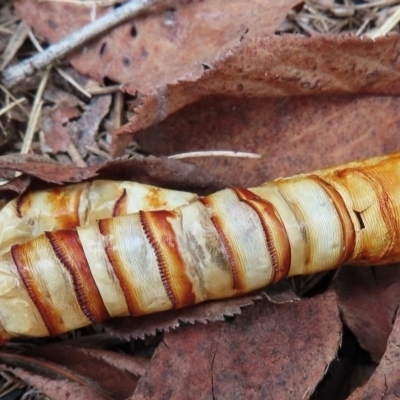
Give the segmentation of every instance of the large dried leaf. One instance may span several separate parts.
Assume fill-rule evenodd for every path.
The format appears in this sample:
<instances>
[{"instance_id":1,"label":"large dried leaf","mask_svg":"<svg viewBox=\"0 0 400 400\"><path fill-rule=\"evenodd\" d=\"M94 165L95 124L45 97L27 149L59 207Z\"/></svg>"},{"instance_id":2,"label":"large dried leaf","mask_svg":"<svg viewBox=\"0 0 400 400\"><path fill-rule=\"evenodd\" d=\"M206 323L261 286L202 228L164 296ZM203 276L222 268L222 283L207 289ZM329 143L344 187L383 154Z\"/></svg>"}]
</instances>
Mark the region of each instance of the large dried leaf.
<instances>
[{"instance_id":1,"label":"large dried leaf","mask_svg":"<svg viewBox=\"0 0 400 400\"><path fill-rule=\"evenodd\" d=\"M259 302L255 306L247 308L230 323L219 322L205 326L198 325L185 327L167 334L155 353L148 369L140 381L132 400L168 398L181 399L193 397L200 400L213 398L222 399L254 398L277 399L309 398L318 382L322 379L327 367L334 357L341 339L341 325L335 297L331 292L314 298L277 306L267 302Z\"/></svg>"},{"instance_id":2,"label":"large dried leaf","mask_svg":"<svg viewBox=\"0 0 400 400\"><path fill-rule=\"evenodd\" d=\"M264 111L281 125L288 123L284 110L280 110L287 99L276 99L276 97L321 95L334 94L382 94L391 95L400 93L400 69L398 63L400 36L394 35L378 39L375 41L348 36L315 36L310 38L287 35L282 37L274 36L244 41L213 64L212 68L196 79L182 77L178 82L173 82L154 91L143 92L142 104L134 109L135 113L128 124L120 128L113 144L115 154L121 153L133 133L163 120L169 115L203 97L213 95L228 95L242 99L242 103L246 103L248 98L261 97L265 99L275 97L270 103L264 103ZM240 127L245 130L250 122L250 117L239 111ZM273 123L265 124L265 118L254 112L257 122L261 116L264 126L259 121L259 126L276 133ZM225 119L239 112L235 109L225 109ZM179 133L188 139L194 136L190 129ZM124 90L131 92L133 87L129 84L124 86ZM219 135L219 131L215 128L208 134ZM237 136L231 132L231 137ZM194 124L190 128L198 126Z\"/></svg>"},{"instance_id":3,"label":"large dried leaf","mask_svg":"<svg viewBox=\"0 0 400 400\"><path fill-rule=\"evenodd\" d=\"M230 97L211 97L194 104L171 116L163 122L142 132L137 138L142 148L152 154L163 155L198 150L228 150L255 152L261 155L262 159L246 159L219 157L209 157L201 159L191 159L191 161L218 176L230 185L243 186L252 186L282 176L287 176L362 158L380 155L400 150L398 136L400 97L345 96L304 97L237 99Z\"/></svg>"},{"instance_id":4,"label":"large dried leaf","mask_svg":"<svg viewBox=\"0 0 400 400\"><path fill-rule=\"evenodd\" d=\"M119 399L123 400L132 394L137 384L138 379L137 374L137 364L134 357L109 351L102 349L96 349L84 348L59 344L38 347L26 353L31 357L35 357L55 363L67 368L75 373L90 379L94 382L115 400ZM144 372L142 368L139 372ZM123 385L120 384L123 380Z\"/></svg>"},{"instance_id":5,"label":"large dried leaf","mask_svg":"<svg viewBox=\"0 0 400 400\"><path fill-rule=\"evenodd\" d=\"M56 163L44 157L18 154L19 155L10 155L0 156L0 170L19 171L48 183L62 184L67 183L75 183L94 178L103 179L130 180L169 188L193 191L201 193L214 191L227 187L224 183L205 170L192 164L173 159L144 156L138 154L129 158L117 159L98 166L83 168L72 165L65 165ZM8 185L4 189L8 191L12 190L20 194L28 185L26 178L22 177L15 180Z\"/></svg>"},{"instance_id":6,"label":"large dried leaf","mask_svg":"<svg viewBox=\"0 0 400 400\"><path fill-rule=\"evenodd\" d=\"M261 298L259 294L254 294L222 301L216 301L199 304L197 306L134 318L115 318L107 321L102 324L106 331L112 334L125 339L138 338L144 339L145 335L154 335L158 332L164 331L168 332L171 329L176 328L183 323L193 323L197 322L206 323L209 321L223 321L225 316L232 316L241 313L241 308L252 304L254 301Z\"/></svg>"},{"instance_id":7,"label":"large dried leaf","mask_svg":"<svg viewBox=\"0 0 400 400\"><path fill-rule=\"evenodd\" d=\"M14 354L0 353L0 364L11 365L8 368L14 375L20 378L28 384L37 388L46 394L53 400L66 400L72 398L78 400L111 400L112 398L89 379L78 374L66 368L47 361L22 355Z\"/></svg>"},{"instance_id":8,"label":"large dried leaf","mask_svg":"<svg viewBox=\"0 0 400 400\"><path fill-rule=\"evenodd\" d=\"M386 352L384 354L381 362L367 384L355 391L349 398L349 400L364 400L387 399L398 399L400 396L400 318L397 316L392 332L388 340Z\"/></svg>"},{"instance_id":9,"label":"large dried leaf","mask_svg":"<svg viewBox=\"0 0 400 400\"><path fill-rule=\"evenodd\" d=\"M361 346L370 353L374 361L379 362L386 349L388 338L392 330L393 324L400 300L400 266L352 267L343 268L338 275L332 287L337 293L339 306L346 324L356 336Z\"/></svg>"},{"instance_id":10,"label":"large dried leaf","mask_svg":"<svg viewBox=\"0 0 400 400\"><path fill-rule=\"evenodd\" d=\"M202 64L210 64L227 49L231 47L245 35L250 37L263 36L274 33L290 9L301 1L297 0L253 0L250 6L247 0L232 0L228 2L221 0L177 0L175 1L162 1L150 12L144 13L133 21L129 21L86 46L71 57L71 64L82 73L102 82L105 77L120 83L132 82L132 94L137 90L143 92L166 83L176 81L184 76L199 77L203 72ZM64 2L37 2L37 0L19 0L14 4L19 15L50 42L56 42L91 21L93 17L92 7ZM96 18L113 8L96 7Z\"/></svg>"}]
</instances>

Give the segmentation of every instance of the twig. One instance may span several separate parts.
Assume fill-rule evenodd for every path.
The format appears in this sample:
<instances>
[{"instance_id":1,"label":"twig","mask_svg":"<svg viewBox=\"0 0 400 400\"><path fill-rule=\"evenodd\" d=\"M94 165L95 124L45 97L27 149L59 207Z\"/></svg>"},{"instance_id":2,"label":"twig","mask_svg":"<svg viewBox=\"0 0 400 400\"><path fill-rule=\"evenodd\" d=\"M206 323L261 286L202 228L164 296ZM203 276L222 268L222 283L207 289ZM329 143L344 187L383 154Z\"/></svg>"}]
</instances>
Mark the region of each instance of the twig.
<instances>
[{"instance_id":1,"label":"twig","mask_svg":"<svg viewBox=\"0 0 400 400\"><path fill-rule=\"evenodd\" d=\"M8 42L6 49L4 50L2 58L3 60L0 67L0 71L4 70L14 57L17 52L27 37L29 28L24 22L21 22L13 34Z\"/></svg>"},{"instance_id":2,"label":"twig","mask_svg":"<svg viewBox=\"0 0 400 400\"><path fill-rule=\"evenodd\" d=\"M59 74L62 77L73 86L83 94L87 97L90 98L92 97L90 93L89 93L80 85L69 75L64 71L60 68L56 67L56 70ZM43 52L44 51L42 47L31 29L29 27L28 35L31 41L39 52Z\"/></svg>"},{"instance_id":3,"label":"twig","mask_svg":"<svg viewBox=\"0 0 400 400\"><path fill-rule=\"evenodd\" d=\"M77 149L73 143L71 141L68 146L67 154L68 152L68 154L71 158L74 164L78 166L79 167L87 167L86 163L80 155Z\"/></svg>"},{"instance_id":4,"label":"twig","mask_svg":"<svg viewBox=\"0 0 400 400\"><path fill-rule=\"evenodd\" d=\"M90 87L86 88L86 89L90 95L101 95L110 94L118 92L120 92L120 89L121 85L110 85L112 86L107 86L103 87L99 86Z\"/></svg>"},{"instance_id":5,"label":"twig","mask_svg":"<svg viewBox=\"0 0 400 400\"><path fill-rule=\"evenodd\" d=\"M30 148L36 128L39 119L40 113L43 103L42 97L50 74L50 68L48 68L43 77L41 81L37 91L28 123L24 138L23 144L21 150L21 154L27 154Z\"/></svg>"},{"instance_id":6,"label":"twig","mask_svg":"<svg viewBox=\"0 0 400 400\"><path fill-rule=\"evenodd\" d=\"M93 146L86 145L85 148L90 152L94 154L102 157L108 160L111 160L111 155Z\"/></svg>"},{"instance_id":7,"label":"twig","mask_svg":"<svg viewBox=\"0 0 400 400\"><path fill-rule=\"evenodd\" d=\"M244 152L228 151L198 151L194 152L190 152L172 155L167 158L180 159L198 157L209 157L220 156L229 157L250 158L257 159L262 157L260 155L253 153Z\"/></svg>"},{"instance_id":8,"label":"twig","mask_svg":"<svg viewBox=\"0 0 400 400\"><path fill-rule=\"evenodd\" d=\"M17 65L7 68L2 74L1 82L5 87L9 88L20 82L27 77L32 75L38 70L52 63L88 41L94 38L98 35L138 14L138 13L154 4L157 0L131 0L131 1L98 19L55 44L51 46L41 53L39 53L29 59L24 61Z\"/></svg>"},{"instance_id":9,"label":"twig","mask_svg":"<svg viewBox=\"0 0 400 400\"><path fill-rule=\"evenodd\" d=\"M9 104L1 109L0 110L0 116L6 113L12 109L14 107L27 100L23 97Z\"/></svg>"},{"instance_id":10,"label":"twig","mask_svg":"<svg viewBox=\"0 0 400 400\"><path fill-rule=\"evenodd\" d=\"M382 25L378 28L376 28L366 33L365 35L370 37L371 39L375 39L377 38L385 35L390 31L397 25L400 20L400 6L396 7L393 7L394 11L392 15L388 17Z\"/></svg>"}]
</instances>

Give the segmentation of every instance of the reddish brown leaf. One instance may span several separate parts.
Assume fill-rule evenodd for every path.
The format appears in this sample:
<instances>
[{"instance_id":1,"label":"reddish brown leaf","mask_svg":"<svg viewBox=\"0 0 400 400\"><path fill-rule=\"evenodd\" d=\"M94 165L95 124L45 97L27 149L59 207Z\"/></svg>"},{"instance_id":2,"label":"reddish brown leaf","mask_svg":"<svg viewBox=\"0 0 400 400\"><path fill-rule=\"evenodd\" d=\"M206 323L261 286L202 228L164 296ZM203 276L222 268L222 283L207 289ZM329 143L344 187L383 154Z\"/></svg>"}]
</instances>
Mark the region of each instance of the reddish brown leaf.
<instances>
[{"instance_id":1,"label":"reddish brown leaf","mask_svg":"<svg viewBox=\"0 0 400 400\"><path fill-rule=\"evenodd\" d=\"M219 322L204 326L198 325L185 327L165 335L164 339L155 352L151 364L139 383L133 399L188 398L189 393L197 399L208 399L212 398L225 399L250 398L277 399L309 398L318 382L322 379L328 365L335 356L341 337L341 325L335 297L331 292L317 297L283 305L261 302L244 310L242 315L236 317L233 322Z\"/></svg>"},{"instance_id":2,"label":"reddish brown leaf","mask_svg":"<svg viewBox=\"0 0 400 400\"><path fill-rule=\"evenodd\" d=\"M178 190L184 190L203 194L213 192L222 189L226 187L226 182L216 178L213 174L191 163L163 157L159 158L152 156L145 157L139 154L136 154L128 159L114 160L106 163L97 169L99 177L107 179L126 180L130 180Z\"/></svg>"},{"instance_id":3,"label":"reddish brown leaf","mask_svg":"<svg viewBox=\"0 0 400 400\"><path fill-rule=\"evenodd\" d=\"M38 347L26 353L30 356L46 360L60 365L69 369L75 373L90 379L94 382L115 400L119 399L123 400L132 394L137 384L138 378L138 364L134 357L101 349L96 349L84 348L59 344ZM143 373L142 359L140 359L141 364L140 372ZM136 375L131 375L133 370Z\"/></svg>"},{"instance_id":4,"label":"reddish brown leaf","mask_svg":"<svg viewBox=\"0 0 400 400\"><path fill-rule=\"evenodd\" d=\"M117 82L133 82L131 94L137 90L144 92L168 82L174 82L185 76L198 77L203 73L203 65L210 64L227 49L231 47L244 36L263 36L274 33L290 9L301 1L297 0L254 0L249 7L247 0L232 0L228 2L221 0L193 0L162 1L152 12L144 13L133 21L128 21L92 43L83 47L79 52L71 57L71 64L82 73L100 81L106 77ZM18 0L15 5L20 16L51 42L56 42L91 21L94 15L91 7L61 2L53 2L39 3L34 0ZM96 7L96 18L113 8Z\"/></svg>"},{"instance_id":5,"label":"reddish brown leaf","mask_svg":"<svg viewBox=\"0 0 400 400\"><path fill-rule=\"evenodd\" d=\"M211 157L189 160L211 172L233 186L253 186L278 177L287 176L362 158L389 153L400 150L398 135L400 98L396 97L348 96L331 96L317 97L306 97L242 99L214 97L203 100L171 116L161 124L143 131L137 138L141 147L152 154L165 155L197 150L230 150L256 152L263 157L257 160L220 157Z\"/></svg>"},{"instance_id":6,"label":"reddish brown leaf","mask_svg":"<svg viewBox=\"0 0 400 400\"><path fill-rule=\"evenodd\" d=\"M69 399L84 400L110 400L112 399L95 384L88 379L77 374L65 368L51 362L16 354L0 353L0 363L13 366L8 368L15 375L20 378L28 384L33 386L46 394L53 400L65 400Z\"/></svg>"},{"instance_id":7,"label":"reddish brown leaf","mask_svg":"<svg viewBox=\"0 0 400 400\"><path fill-rule=\"evenodd\" d=\"M101 122L108 112L111 104L111 95L95 96L90 102L87 108L79 120L72 122L69 127L69 133L79 152L82 157L86 156L87 152L86 146L93 146L95 143L95 136L97 133Z\"/></svg>"},{"instance_id":8,"label":"reddish brown leaf","mask_svg":"<svg viewBox=\"0 0 400 400\"><path fill-rule=\"evenodd\" d=\"M388 339L387 348L379 365L366 385L356 390L348 399L351 400L364 400L387 399L396 399L400 397L400 318L397 316L392 332Z\"/></svg>"},{"instance_id":9,"label":"reddish brown leaf","mask_svg":"<svg viewBox=\"0 0 400 400\"><path fill-rule=\"evenodd\" d=\"M79 117L81 113L79 109L75 107L66 106L62 106L53 112L47 117L42 119L42 124L43 130L45 134L45 144L50 148L53 153L62 152L67 152L71 139L68 130L66 126L70 119Z\"/></svg>"},{"instance_id":10,"label":"reddish brown leaf","mask_svg":"<svg viewBox=\"0 0 400 400\"><path fill-rule=\"evenodd\" d=\"M348 326L356 336L361 346L370 353L374 361L379 362L386 349L387 341L392 330L394 318L400 301L400 266L356 267L344 267L340 272L332 287L337 292L338 298L338 303L345 321Z\"/></svg>"},{"instance_id":11,"label":"reddish brown leaf","mask_svg":"<svg viewBox=\"0 0 400 400\"><path fill-rule=\"evenodd\" d=\"M201 322L205 324L209 321L223 321L225 316L232 316L241 313L241 308L252 304L254 301L261 298L259 294L253 294L223 301L218 301L202 303L193 307L153 314L145 316L133 318L115 318L107 321L102 324L106 331L112 334L125 339L138 338L144 339L145 335L154 335L158 332L166 331L167 332L181 325L181 322L190 323Z\"/></svg>"},{"instance_id":12,"label":"reddish brown leaf","mask_svg":"<svg viewBox=\"0 0 400 400\"><path fill-rule=\"evenodd\" d=\"M44 157L28 155L17 154L15 155L10 155L0 156L0 169L15 171L19 171L47 182L59 184L66 183L78 182L96 176L96 168L82 168L71 165L64 165L55 163Z\"/></svg>"},{"instance_id":13,"label":"reddish brown leaf","mask_svg":"<svg viewBox=\"0 0 400 400\"><path fill-rule=\"evenodd\" d=\"M130 180L175 189L187 190L202 193L208 193L227 187L224 183L206 171L192 164L173 159L142 156L138 154L129 158L117 159L98 166L83 168L55 163L42 156L24 155L12 155L0 156L0 170L19 171L48 183L74 183L93 178L103 179ZM19 193L27 187L28 183L21 179L10 185L3 190L13 190Z\"/></svg>"},{"instance_id":14,"label":"reddish brown leaf","mask_svg":"<svg viewBox=\"0 0 400 400\"><path fill-rule=\"evenodd\" d=\"M275 36L245 41L237 45L234 50L220 59L198 79L184 78L152 91L145 92L142 105L135 108L135 113L129 123L119 129L113 145L116 154L120 153L125 147L133 133L163 120L169 115L185 106L203 97L213 95L226 95L242 98L245 104L249 98L260 97L275 97L273 101L264 104L263 113L269 113L281 126L289 123L282 107L287 99L276 99L276 97L317 95L337 93L344 94L398 94L400 90L400 69L398 63L398 57L400 49L400 36L394 35L379 39L375 41L348 36L315 36L310 38L288 35L283 37ZM265 124L260 126L265 130L275 131L273 123L266 123L258 110L252 115ZM240 112L236 116L241 126L247 127L252 118ZM204 130L203 124L197 125L192 121L190 129L179 133L187 139L195 137L191 129L199 126ZM238 112L228 108L224 110L225 118L233 117ZM213 127L212 132L208 131L209 135L220 135L220 131ZM133 88L129 83L123 88L130 93ZM227 121L231 130L236 127ZM153 132L160 132L160 129L152 128ZM229 137L236 137L232 131Z\"/></svg>"}]
</instances>

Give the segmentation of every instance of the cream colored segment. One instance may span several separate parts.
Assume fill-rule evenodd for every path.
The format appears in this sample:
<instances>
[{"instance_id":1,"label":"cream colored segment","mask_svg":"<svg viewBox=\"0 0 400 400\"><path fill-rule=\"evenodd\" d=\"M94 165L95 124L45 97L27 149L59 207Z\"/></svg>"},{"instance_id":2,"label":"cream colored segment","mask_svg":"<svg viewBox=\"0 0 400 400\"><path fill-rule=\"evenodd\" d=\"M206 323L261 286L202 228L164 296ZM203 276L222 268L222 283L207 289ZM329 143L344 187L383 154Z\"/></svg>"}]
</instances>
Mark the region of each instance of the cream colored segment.
<instances>
[{"instance_id":1,"label":"cream colored segment","mask_svg":"<svg viewBox=\"0 0 400 400\"><path fill-rule=\"evenodd\" d=\"M103 238L99 230L97 222L93 224L81 227L77 227L77 231L87 260L93 276L107 310L111 317L124 316L129 316L129 311L123 293L118 280L109 261L104 247Z\"/></svg>"},{"instance_id":2,"label":"cream colored segment","mask_svg":"<svg viewBox=\"0 0 400 400\"><path fill-rule=\"evenodd\" d=\"M148 240L142 228L139 213L113 218L110 228L109 242L113 249L114 255L118 255L120 261L119 268L124 269L133 292L138 295L138 307L146 314L171 309L173 305L168 297L162 282L155 252Z\"/></svg>"},{"instance_id":3,"label":"cream colored segment","mask_svg":"<svg viewBox=\"0 0 400 400\"><path fill-rule=\"evenodd\" d=\"M353 254L354 259L348 262L358 261L357 259L359 254L364 254L368 253L369 258L382 257L382 249L387 248L391 234L388 230L380 209L380 203L375 186L361 173L355 170L345 175L338 177L328 174L320 176L338 191L342 197L344 201L356 231L356 239L355 248ZM360 212L365 228L362 230L358 219L354 211Z\"/></svg>"},{"instance_id":4,"label":"cream colored segment","mask_svg":"<svg viewBox=\"0 0 400 400\"><path fill-rule=\"evenodd\" d=\"M126 190L127 198L127 214L135 213L141 210L146 211L164 209L169 210L191 202L197 199L197 195L190 193L157 188L152 186L128 181L114 181L98 180L92 182L88 195L89 207L87 215L86 223L91 223L97 220L112 217L116 201L122 196L124 189Z\"/></svg>"},{"instance_id":5,"label":"cream colored segment","mask_svg":"<svg viewBox=\"0 0 400 400\"><path fill-rule=\"evenodd\" d=\"M250 188L250 191L259 196L259 197L272 203L276 209L282 221L287 233L291 250L291 264L289 274L289 276L302 274L305 262L305 243L300 225L290 205L281 194L279 187L274 181L255 188Z\"/></svg>"},{"instance_id":6,"label":"cream colored segment","mask_svg":"<svg viewBox=\"0 0 400 400\"><path fill-rule=\"evenodd\" d=\"M9 251L12 245L23 243L36 237L47 231L52 231L64 228L59 224L63 222L62 214L58 221L56 217L60 209L53 193L62 190L63 200L70 203L69 209L74 210L76 194L81 192L78 207L79 225L85 225L101 219L112 217L115 204L125 189L127 194L127 213L134 213L140 210L173 209L196 200L198 196L192 193L157 188L152 186L126 181L97 180L97 181L69 185L62 188L43 190L29 193L29 207L25 215L21 219L17 214L17 198L7 203L0 211L0 254Z\"/></svg>"},{"instance_id":7,"label":"cream colored segment","mask_svg":"<svg viewBox=\"0 0 400 400\"><path fill-rule=\"evenodd\" d=\"M0 257L0 321L6 331L13 336L28 336L37 337L48 336L49 333L43 321L41 316L26 290L10 254L8 253Z\"/></svg>"},{"instance_id":8,"label":"cream colored segment","mask_svg":"<svg viewBox=\"0 0 400 400\"><path fill-rule=\"evenodd\" d=\"M43 235L31 242L32 248L28 255L31 273L35 278L34 284L38 287L38 291L51 302L56 311L56 316L62 320L67 330L74 329L85 326L91 323L89 319L84 314L75 295L73 280L70 274L55 254L53 249L48 239Z\"/></svg>"},{"instance_id":9,"label":"cream colored segment","mask_svg":"<svg viewBox=\"0 0 400 400\"><path fill-rule=\"evenodd\" d=\"M64 222L64 218L57 219L59 211L58 203L53 201L55 197L54 192L59 192L60 188L39 191L28 194L29 204L29 208L25 214L20 218L17 214L17 204L19 197L11 201L0 211L0 255L9 251L12 245L23 243L36 237L47 231L52 231L64 228L59 224ZM70 185L63 188L63 199L70 210L74 210L76 197L77 193L82 192L80 195L79 214L79 221L83 221L86 213L85 206L86 195L89 183L79 183L81 184Z\"/></svg>"},{"instance_id":10,"label":"cream colored segment","mask_svg":"<svg viewBox=\"0 0 400 400\"><path fill-rule=\"evenodd\" d=\"M181 216L180 220L171 220L174 231L181 232L177 237L178 244L180 253L184 261L193 284L194 291L196 298L196 302L215 299L232 297L235 293L232 286L232 274L228 256L217 231L211 220L208 210L201 202L196 202L189 205L182 207L177 211Z\"/></svg>"},{"instance_id":11,"label":"cream colored segment","mask_svg":"<svg viewBox=\"0 0 400 400\"><path fill-rule=\"evenodd\" d=\"M210 196L215 214L223 219L224 232L228 239L231 243L240 260L240 269L244 272L245 286L246 291L251 291L267 285L270 281L272 277L272 267L271 258L267 246L265 234L260 220L256 212L247 204L238 200L237 196L233 190L227 189L216 193Z\"/></svg>"},{"instance_id":12,"label":"cream colored segment","mask_svg":"<svg viewBox=\"0 0 400 400\"><path fill-rule=\"evenodd\" d=\"M299 265L295 269L290 271L290 275L295 275L294 271L300 274L308 274L332 268L338 265L344 248L344 241L342 228L340 218L330 198L323 188L314 179L303 178L288 180L281 180L274 182L279 188L282 195L291 206L297 218L305 243L305 257L303 266ZM297 264L297 259L293 261Z\"/></svg>"},{"instance_id":13,"label":"cream colored segment","mask_svg":"<svg viewBox=\"0 0 400 400\"><path fill-rule=\"evenodd\" d=\"M16 201L14 200L6 205L0 212L0 254L3 254L9 251L12 245L26 242L32 238L33 231L37 225L37 219L33 217L34 225L33 227L27 220L23 220L17 216L15 207Z\"/></svg>"},{"instance_id":14,"label":"cream colored segment","mask_svg":"<svg viewBox=\"0 0 400 400\"><path fill-rule=\"evenodd\" d=\"M172 210L183 205L185 205L197 200L198 196L194 193L177 191L173 190L159 188L152 186L131 182L123 182L122 185L126 190L128 195L127 210L127 214L135 213L141 210L143 211L162 210Z\"/></svg>"}]
</instances>

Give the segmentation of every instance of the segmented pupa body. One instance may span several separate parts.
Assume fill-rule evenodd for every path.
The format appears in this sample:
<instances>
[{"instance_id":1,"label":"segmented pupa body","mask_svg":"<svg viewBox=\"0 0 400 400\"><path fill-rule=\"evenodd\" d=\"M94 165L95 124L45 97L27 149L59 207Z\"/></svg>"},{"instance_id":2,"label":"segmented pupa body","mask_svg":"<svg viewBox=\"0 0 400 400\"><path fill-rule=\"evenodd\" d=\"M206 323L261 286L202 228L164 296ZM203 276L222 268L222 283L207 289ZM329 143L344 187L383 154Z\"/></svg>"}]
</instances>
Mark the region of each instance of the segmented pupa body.
<instances>
[{"instance_id":1,"label":"segmented pupa body","mask_svg":"<svg viewBox=\"0 0 400 400\"><path fill-rule=\"evenodd\" d=\"M346 263L382 264L400 261L400 154L396 154L271 182L255 188L246 189L230 188L200 199L185 193L186 199L175 208L145 211L103 219L70 229L50 231L24 243L11 245L11 250L0 256L0 318L4 338L21 335L34 336L55 335L112 317L128 315L136 316L195 304L203 301L231 297L255 290L290 276L332 269Z\"/></svg>"}]
</instances>

